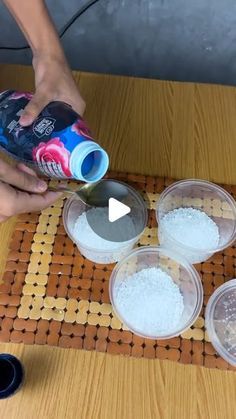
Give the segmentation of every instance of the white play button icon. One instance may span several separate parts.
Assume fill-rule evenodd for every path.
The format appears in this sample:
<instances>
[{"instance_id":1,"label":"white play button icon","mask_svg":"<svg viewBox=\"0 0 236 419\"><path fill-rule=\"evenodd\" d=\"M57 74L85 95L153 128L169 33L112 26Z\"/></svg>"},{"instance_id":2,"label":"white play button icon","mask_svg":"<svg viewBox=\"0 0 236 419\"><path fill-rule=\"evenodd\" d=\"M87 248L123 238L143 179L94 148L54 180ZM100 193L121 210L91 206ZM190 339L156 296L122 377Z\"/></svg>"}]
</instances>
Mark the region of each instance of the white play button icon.
<instances>
[{"instance_id":1,"label":"white play button icon","mask_svg":"<svg viewBox=\"0 0 236 419\"><path fill-rule=\"evenodd\" d=\"M109 222L114 222L118 220L131 212L131 208L114 198L109 198L108 215Z\"/></svg>"}]
</instances>

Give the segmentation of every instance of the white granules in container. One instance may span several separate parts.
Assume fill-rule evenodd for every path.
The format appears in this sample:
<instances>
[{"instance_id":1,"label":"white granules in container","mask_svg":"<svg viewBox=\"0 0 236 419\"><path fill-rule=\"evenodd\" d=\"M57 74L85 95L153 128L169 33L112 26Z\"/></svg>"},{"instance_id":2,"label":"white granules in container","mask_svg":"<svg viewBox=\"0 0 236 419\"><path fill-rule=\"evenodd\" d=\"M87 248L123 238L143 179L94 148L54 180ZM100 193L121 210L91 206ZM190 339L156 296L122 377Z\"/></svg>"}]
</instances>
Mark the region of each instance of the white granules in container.
<instances>
[{"instance_id":1,"label":"white granules in container","mask_svg":"<svg viewBox=\"0 0 236 419\"><path fill-rule=\"evenodd\" d=\"M143 269L138 272L133 274L126 278L121 282L115 284L113 297L115 306L119 314L123 319L127 326L143 335L156 337L170 333L178 327L184 308L183 297L178 286L166 272L159 268L153 267L151 268Z\"/></svg>"},{"instance_id":2,"label":"white granules in container","mask_svg":"<svg viewBox=\"0 0 236 419\"><path fill-rule=\"evenodd\" d=\"M115 242L104 239L94 232L90 226L87 220L86 212L83 212L76 221L72 229L73 236L82 254L89 259L98 263L112 263L121 259L127 252L131 250L136 240L132 240L120 242ZM98 208L90 208L88 211L93 218L93 222L96 222L103 226L103 232L107 228L113 228L107 222L107 208ZM134 236L135 228L132 220L128 215L121 218L119 222L120 229L131 235L130 237Z\"/></svg>"},{"instance_id":3,"label":"white granules in container","mask_svg":"<svg viewBox=\"0 0 236 419\"><path fill-rule=\"evenodd\" d=\"M189 207L190 208L179 208L169 212L164 216L161 222L164 230L164 234L169 235L179 242L187 246L188 246L200 249L212 249L216 248L219 242L219 231L218 227L214 221L204 212L200 210Z\"/></svg>"}]
</instances>

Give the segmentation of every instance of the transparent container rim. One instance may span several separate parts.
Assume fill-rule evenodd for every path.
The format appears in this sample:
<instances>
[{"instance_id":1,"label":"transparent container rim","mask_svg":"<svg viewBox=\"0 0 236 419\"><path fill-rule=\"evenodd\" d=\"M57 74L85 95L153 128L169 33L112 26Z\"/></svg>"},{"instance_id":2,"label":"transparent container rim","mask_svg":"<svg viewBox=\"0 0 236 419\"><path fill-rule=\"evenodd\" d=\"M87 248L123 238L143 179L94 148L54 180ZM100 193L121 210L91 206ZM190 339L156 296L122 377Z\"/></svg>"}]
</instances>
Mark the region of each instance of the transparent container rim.
<instances>
[{"instance_id":1,"label":"transparent container rim","mask_svg":"<svg viewBox=\"0 0 236 419\"><path fill-rule=\"evenodd\" d=\"M224 294L227 291L231 289L236 289L236 279L233 279L223 284L218 288L216 290L211 296L207 304L206 309L205 318L206 328L210 339L213 346L216 350L222 357L224 359L229 363L234 366L236 366L236 358L227 351L222 344L219 339L217 333L216 335L213 319L214 311L219 300Z\"/></svg>"},{"instance_id":2,"label":"transparent container rim","mask_svg":"<svg viewBox=\"0 0 236 419\"><path fill-rule=\"evenodd\" d=\"M179 254L160 246L142 246L141 248L135 249L130 252L122 259L117 263L112 272L109 282L109 294L111 303L115 313L120 320L135 334L139 336L144 338L161 340L168 339L178 336L188 330L198 317L202 308L203 302L203 289L200 277L196 269L184 258ZM113 284L115 280L117 274L120 268L131 258L137 254L144 253L161 253L169 257L181 265L187 270L191 277L196 287L197 293L197 300L195 309L187 325L182 328L177 330L173 333L158 336L141 334L139 331L134 330L132 326L125 322L116 307L113 297Z\"/></svg>"},{"instance_id":3,"label":"transparent container rim","mask_svg":"<svg viewBox=\"0 0 236 419\"><path fill-rule=\"evenodd\" d=\"M230 239L226 244L213 248L201 248L201 249L190 246L186 246L181 242L177 241L168 231L168 239L182 247L194 252L209 253L210 254L223 250L223 249L232 245L236 239L236 203L232 196L226 191L221 187L209 181L197 179L192 179L180 180L167 187L161 194L156 208L156 216L158 224L160 224L159 207L161 203L169 192L173 190L176 186L180 185L194 182L196 184L209 186L213 189L216 189L221 192L228 201L230 201L233 213L234 213L234 228ZM162 227L163 230L166 231L166 229Z\"/></svg>"},{"instance_id":4,"label":"transparent container rim","mask_svg":"<svg viewBox=\"0 0 236 419\"><path fill-rule=\"evenodd\" d=\"M141 196L138 195L138 199L139 199L142 206L143 206L145 216L144 223L143 221L144 226L142 230L138 235L131 239L123 242L120 242L120 246L113 249L105 249L107 250L90 247L84 244L77 239L75 239L73 235L69 230L67 226L66 217L67 212L71 203L75 198L72 194L72 196L68 199L67 199L64 207L62 216L63 220L63 224L67 234L74 243L83 248L89 251L96 252L98 252L102 254L106 254L112 252L119 252L123 247L128 246L137 242L139 238L143 233L147 225L148 215L147 207L146 206L144 201ZM129 185L128 185L130 189L132 189L136 194L137 192L134 188ZM125 183L121 181L116 181L118 182L126 185ZM101 179L104 180L114 180L112 179Z\"/></svg>"}]
</instances>

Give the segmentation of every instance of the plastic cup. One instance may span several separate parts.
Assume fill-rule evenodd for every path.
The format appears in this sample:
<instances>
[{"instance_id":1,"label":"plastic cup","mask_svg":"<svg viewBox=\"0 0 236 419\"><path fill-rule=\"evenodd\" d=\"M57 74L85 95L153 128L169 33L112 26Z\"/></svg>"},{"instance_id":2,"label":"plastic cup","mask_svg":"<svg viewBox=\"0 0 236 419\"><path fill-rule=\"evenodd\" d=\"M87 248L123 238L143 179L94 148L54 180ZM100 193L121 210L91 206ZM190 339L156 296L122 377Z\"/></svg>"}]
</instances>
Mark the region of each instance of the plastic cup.
<instances>
[{"instance_id":1,"label":"plastic cup","mask_svg":"<svg viewBox=\"0 0 236 419\"><path fill-rule=\"evenodd\" d=\"M107 264L116 262L123 258L128 253L132 250L135 244L139 239L145 229L147 221L147 210L144 201L135 190L127 185L128 188L135 198L137 203L140 207L140 211L131 211L129 215L133 222L139 232L139 234L129 240L119 242L107 241L108 247L106 250L96 247L96 240L92 244L83 242L74 236L74 226L79 216L91 208L85 205L77 196L73 196L66 202L63 213L63 221L66 232L71 239L77 246L81 254L88 259L96 263ZM113 228L112 224L110 228Z\"/></svg>"},{"instance_id":2,"label":"plastic cup","mask_svg":"<svg viewBox=\"0 0 236 419\"><path fill-rule=\"evenodd\" d=\"M133 251L117 264L112 273L109 286L110 299L114 310L117 316L120 320L130 330L137 335L147 338L156 339L168 339L181 334L193 324L198 317L202 307L203 301L203 291L201 281L196 269L180 256L169 250L159 247L153 247L145 246ZM120 285L128 282L131 275L144 269L153 268L151 267L159 268L166 272L178 286L183 297L184 309L180 320L177 326L176 325L170 330L163 331L154 336L148 333L137 325L131 324L126 320L125 313L121 314L117 305L116 292ZM138 313L139 307L136 308Z\"/></svg>"},{"instance_id":3,"label":"plastic cup","mask_svg":"<svg viewBox=\"0 0 236 419\"><path fill-rule=\"evenodd\" d=\"M20 388L23 382L24 376L24 370L22 365L20 361L14 356L10 354L2 353L0 356L0 399L8 398L16 393Z\"/></svg>"},{"instance_id":4,"label":"plastic cup","mask_svg":"<svg viewBox=\"0 0 236 419\"><path fill-rule=\"evenodd\" d=\"M165 247L173 250L183 255L191 263L199 263L204 261L211 257L214 253L218 252L231 245L236 240L236 204L231 195L222 188L210 182L201 180L197 180L191 179L177 182L168 187L161 195L157 207L156 214L158 225L158 237L161 245ZM167 232L163 224L163 219L167 213L175 209L184 208L189 207L200 210L204 212L215 222L218 227L219 233L219 241L217 246L213 248L197 248L176 240L169 231Z\"/></svg>"},{"instance_id":5,"label":"plastic cup","mask_svg":"<svg viewBox=\"0 0 236 419\"><path fill-rule=\"evenodd\" d=\"M206 309L205 318L205 322L208 334L212 344L218 353L230 364L236 367L236 279L233 279L220 286L212 295L209 300Z\"/></svg>"}]
</instances>

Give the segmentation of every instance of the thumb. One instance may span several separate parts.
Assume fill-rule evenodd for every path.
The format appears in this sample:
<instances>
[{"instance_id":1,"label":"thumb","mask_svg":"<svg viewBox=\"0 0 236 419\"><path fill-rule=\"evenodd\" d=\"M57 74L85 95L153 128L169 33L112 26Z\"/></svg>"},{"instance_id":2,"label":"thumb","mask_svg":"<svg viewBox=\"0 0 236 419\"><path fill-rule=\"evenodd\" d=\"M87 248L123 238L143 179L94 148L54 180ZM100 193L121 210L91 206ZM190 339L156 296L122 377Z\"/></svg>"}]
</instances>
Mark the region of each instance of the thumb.
<instances>
[{"instance_id":1,"label":"thumb","mask_svg":"<svg viewBox=\"0 0 236 419\"><path fill-rule=\"evenodd\" d=\"M35 171L29 167L24 164L25 163L20 162L16 164L16 167L20 170L31 175L35 177L37 177L37 175Z\"/></svg>"},{"instance_id":2,"label":"thumb","mask_svg":"<svg viewBox=\"0 0 236 419\"><path fill-rule=\"evenodd\" d=\"M35 176L30 174L25 171L20 170L16 167L11 166L4 161L0 160L0 180L6 183L16 187L21 190L24 190L29 192L40 193L47 191L47 183Z\"/></svg>"},{"instance_id":3,"label":"thumb","mask_svg":"<svg viewBox=\"0 0 236 419\"><path fill-rule=\"evenodd\" d=\"M36 91L35 95L33 97L27 105L24 110L19 120L20 125L24 126L28 126L32 124L42 110L48 103L49 101L45 94Z\"/></svg>"}]
</instances>

